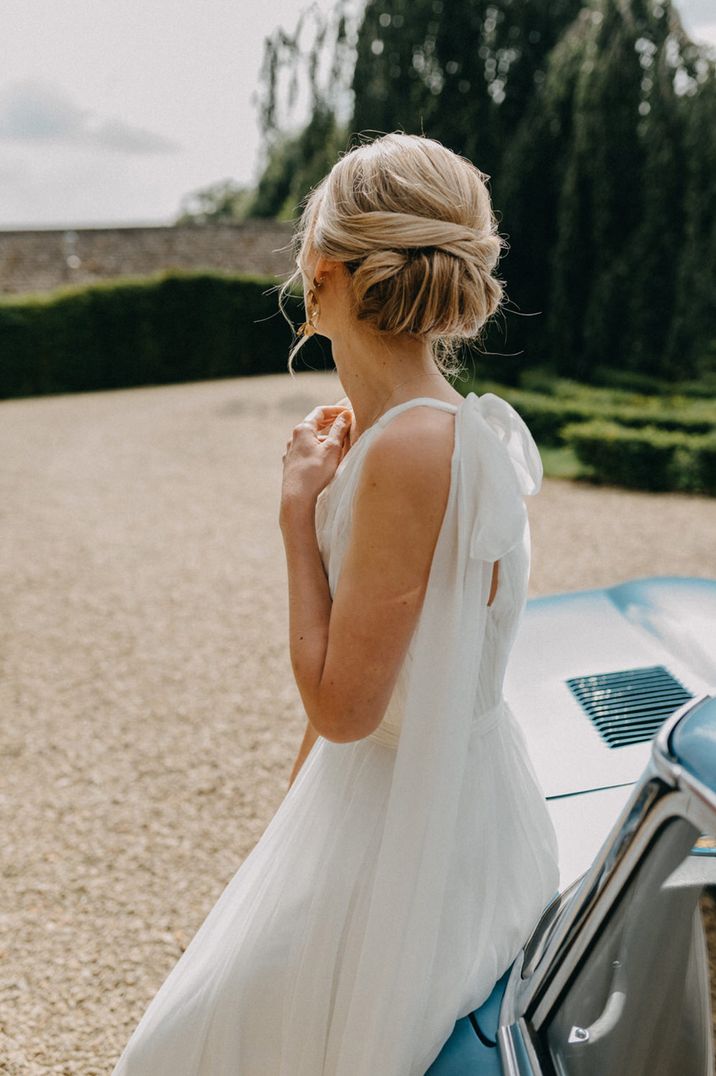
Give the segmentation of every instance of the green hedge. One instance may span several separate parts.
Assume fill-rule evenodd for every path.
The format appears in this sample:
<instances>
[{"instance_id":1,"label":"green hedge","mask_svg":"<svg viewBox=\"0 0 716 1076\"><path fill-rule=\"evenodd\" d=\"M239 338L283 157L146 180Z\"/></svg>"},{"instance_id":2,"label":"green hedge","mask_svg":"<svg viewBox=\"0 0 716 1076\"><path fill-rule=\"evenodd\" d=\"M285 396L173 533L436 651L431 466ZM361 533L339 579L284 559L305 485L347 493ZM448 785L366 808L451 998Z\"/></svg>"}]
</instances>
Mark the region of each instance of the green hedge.
<instances>
[{"instance_id":1,"label":"green hedge","mask_svg":"<svg viewBox=\"0 0 716 1076\"><path fill-rule=\"evenodd\" d=\"M564 428L570 424L600 420L615 422L634 429L656 427L665 431L676 431L691 435L707 434L713 430L716 420L716 406L712 400L649 397L637 402L632 394L613 392L563 382L554 386L551 395L542 392L482 382L478 385L480 392L492 391L508 400L518 411L530 428L537 442L548 447L557 447L566 444Z\"/></svg>"},{"instance_id":2,"label":"green hedge","mask_svg":"<svg viewBox=\"0 0 716 1076\"><path fill-rule=\"evenodd\" d=\"M563 429L562 436L597 481L608 484L653 491L677 490L716 495L716 433L695 436L678 431L668 431L654 426L638 429L623 427L616 423L596 420L584 423L573 423Z\"/></svg>"},{"instance_id":3,"label":"green hedge","mask_svg":"<svg viewBox=\"0 0 716 1076\"><path fill-rule=\"evenodd\" d=\"M576 397L608 400L614 403L653 404L656 400L669 398L684 399L689 403L698 398L716 398L716 373L707 374L697 381L668 381L647 375L614 368L600 367L591 372L595 376L588 384L563 377L544 367L535 367L521 372L518 384L519 388L562 397Z\"/></svg>"},{"instance_id":4,"label":"green hedge","mask_svg":"<svg viewBox=\"0 0 716 1076\"><path fill-rule=\"evenodd\" d=\"M175 270L149 277L123 278L43 294L4 298L0 302L0 397L12 397L51 393L83 391L279 372L285 372L293 334L278 308L275 278ZM312 339L301 351L302 360L322 367L321 351ZM288 310L295 323L303 319L302 303L289 299Z\"/></svg>"},{"instance_id":5,"label":"green hedge","mask_svg":"<svg viewBox=\"0 0 716 1076\"><path fill-rule=\"evenodd\" d=\"M713 369L705 373L697 380L667 381L647 374L607 366L594 368L591 372L591 380L594 385L607 386L613 391L615 388L647 395L656 395L665 396L672 395L702 397L716 397L716 373ZM716 358L716 341L711 347Z\"/></svg>"}]
</instances>

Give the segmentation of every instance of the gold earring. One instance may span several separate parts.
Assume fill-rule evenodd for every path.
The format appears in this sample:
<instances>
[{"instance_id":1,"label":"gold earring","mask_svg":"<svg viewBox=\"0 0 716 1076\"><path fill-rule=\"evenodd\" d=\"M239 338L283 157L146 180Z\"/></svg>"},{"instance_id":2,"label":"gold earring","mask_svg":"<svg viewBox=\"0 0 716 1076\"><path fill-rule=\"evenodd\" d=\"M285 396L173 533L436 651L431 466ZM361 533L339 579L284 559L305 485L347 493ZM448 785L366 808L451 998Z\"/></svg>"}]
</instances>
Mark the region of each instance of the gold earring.
<instances>
[{"instance_id":1,"label":"gold earring","mask_svg":"<svg viewBox=\"0 0 716 1076\"><path fill-rule=\"evenodd\" d=\"M308 290L306 298L306 303L308 318L298 329L298 336L302 336L308 337L314 334L317 330L317 321L319 313L319 309L318 298L316 292L321 287L321 283L314 278L313 283L314 287Z\"/></svg>"}]
</instances>

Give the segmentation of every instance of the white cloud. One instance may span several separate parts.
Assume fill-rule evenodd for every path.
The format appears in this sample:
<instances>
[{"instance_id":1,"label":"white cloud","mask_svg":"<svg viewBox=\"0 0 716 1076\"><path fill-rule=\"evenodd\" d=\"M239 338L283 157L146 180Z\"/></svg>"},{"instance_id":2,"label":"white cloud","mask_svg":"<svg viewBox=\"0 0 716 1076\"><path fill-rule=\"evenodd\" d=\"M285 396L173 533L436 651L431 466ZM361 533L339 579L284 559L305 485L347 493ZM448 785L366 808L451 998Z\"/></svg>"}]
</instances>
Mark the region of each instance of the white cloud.
<instances>
[{"instance_id":1,"label":"white cloud","mask_svg":"<svg viewBox=\"0 0 716 1076\"><path fill-rule=\"evenodd\" d=\"M315 3L324 11L332 10L336 0L183 0L124 0L120 3L86 0L0 0L0 228L172 222L185 195L228 177L247 184L258 179L260 136L257 110L251 97L257 89L265 37L279 26L292 32L301 11ZM687 31L697 39L716 41L713 0L674 0Z\"/></svg>"},{"instance_id":2,"label":"white cloud","mask_svg":"<svg viewBox=\"0 0 716 1076\"><path fill-rule=\"evenodd\" d=\"M59 85L45 79L27 78L9 83L0 94L0 139L16 143L53 143L67 146L88 147L130 154L162 154L178 152L181 148L176 142L143 128L115 118L103 118L76 104Z\"/></svg>"}]
</instances>

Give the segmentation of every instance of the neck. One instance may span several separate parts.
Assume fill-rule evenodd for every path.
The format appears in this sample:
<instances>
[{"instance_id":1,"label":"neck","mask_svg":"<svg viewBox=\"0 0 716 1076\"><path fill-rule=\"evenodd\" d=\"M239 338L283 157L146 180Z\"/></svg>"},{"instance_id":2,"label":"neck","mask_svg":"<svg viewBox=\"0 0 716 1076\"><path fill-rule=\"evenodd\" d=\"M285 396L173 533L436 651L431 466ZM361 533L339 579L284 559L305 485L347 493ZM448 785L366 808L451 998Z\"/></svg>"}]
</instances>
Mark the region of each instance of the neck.
<instances>
[{"instance_id":1,"label":"neck","mask_svg":"<svg viewBox=\"0 0 716 1076\"><path fill-rule=\"evenodd\" d=\"M378 419L382 413L398 403L419 396L444 392L449 383L436 367L429 344L406 337L377 338L375 334L356 332L355 327L348 338L334 337L332 341L333 356L341 384L350 400L356 418L352 433L353 441Z\"/></svg>"}]
</instances>

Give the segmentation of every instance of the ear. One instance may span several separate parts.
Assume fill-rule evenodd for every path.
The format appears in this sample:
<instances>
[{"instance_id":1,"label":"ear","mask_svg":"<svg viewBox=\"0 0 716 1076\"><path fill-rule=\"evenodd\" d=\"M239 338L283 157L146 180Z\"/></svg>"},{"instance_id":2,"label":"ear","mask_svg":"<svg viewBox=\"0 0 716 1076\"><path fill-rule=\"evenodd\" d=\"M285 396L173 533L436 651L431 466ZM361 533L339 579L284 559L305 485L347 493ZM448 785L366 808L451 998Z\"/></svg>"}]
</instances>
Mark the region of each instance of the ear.
<instances>
[{"instance_id":1,"label":"ear","mask_svg":"<svg viewBox=\"0 0 716 1076\"><path fill-rule=\"evenodd\" d=\"M327 277L332 277L338 275L342 272L346 272L343 262L320 255L315 265L313 276L319 283L323 284Z\"/></svg>"}]
</instances>

